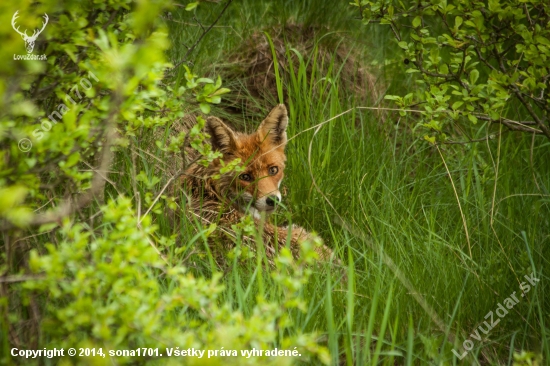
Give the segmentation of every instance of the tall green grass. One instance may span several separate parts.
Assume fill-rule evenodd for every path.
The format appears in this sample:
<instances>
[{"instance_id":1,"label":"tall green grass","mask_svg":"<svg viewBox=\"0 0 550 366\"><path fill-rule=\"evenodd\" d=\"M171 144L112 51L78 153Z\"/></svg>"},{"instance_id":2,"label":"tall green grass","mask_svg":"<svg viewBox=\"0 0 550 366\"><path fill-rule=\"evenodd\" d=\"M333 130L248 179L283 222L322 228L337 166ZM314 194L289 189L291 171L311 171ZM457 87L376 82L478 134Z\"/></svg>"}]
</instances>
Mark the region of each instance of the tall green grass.
<instances>
[{"instance_id":1,"label":"tall green grass","mask_svg":"<svg viewBox=\"0 0 550 366\"><path fill-rule=\"evenodd\" d=\"M355 107L372 107L366 98L347 89L341 79L342 68L336 57L323 57L317 47L302 53L286 42L287 69L278 76L278 93L270 99L253 101L267 112L283 95L290 113L288 160L284 185L288 193L284 199L292 220L319 234L339 255L343 265L322 266L304 291L309 301L307 313L292 313L295 329L316 331L331 352L334 364L457 364L452 348L462 353L462 342L484 321L484 317L513 292L518 293L524 275L534 272L540 281L481 342L474 341L474 347L464 362L513 365L513 353L523 349L541 355L547 363L550 358L550 306L548 266L550 235L550 143L543 139L509 132L485 143L431 146L413 131L419 116L384 115ZM244 2L235 4L194 53L195 71L216 72L216 65L225 63L231 50L254 31L266 31L268 38L274 28L286 23L327 24L334 31L346 32L355 48L371 44L372 61L393 53L382 31L364 42L366 30L351 20L353 16L345 6L314 2ZM277 300L278 289L261 264L246 269L234 263L223 280L229 290L223 300L247 314L258 295ZM182 220L178 230L184 249L170 253L171 257L192 258L198 272L205 274L218 270L212 257L197 257L192 254L194 246L206 250L207 246L200 223ZM180 44L193 42L195 32L180 23L173 23L171 31L174 35L174 60L186 50ZM393 67L379 87L409 91L415 86ZM471 134L480 137L495 127L472 126ZM170 231L174 225L158 215L161 230ZM197 13L206 23L217 15L215 7L211 13ZM189 14L182 12L172 15L189 23ZM261 121L245 118L251 130Z\"/></svg>"}]
</instances>

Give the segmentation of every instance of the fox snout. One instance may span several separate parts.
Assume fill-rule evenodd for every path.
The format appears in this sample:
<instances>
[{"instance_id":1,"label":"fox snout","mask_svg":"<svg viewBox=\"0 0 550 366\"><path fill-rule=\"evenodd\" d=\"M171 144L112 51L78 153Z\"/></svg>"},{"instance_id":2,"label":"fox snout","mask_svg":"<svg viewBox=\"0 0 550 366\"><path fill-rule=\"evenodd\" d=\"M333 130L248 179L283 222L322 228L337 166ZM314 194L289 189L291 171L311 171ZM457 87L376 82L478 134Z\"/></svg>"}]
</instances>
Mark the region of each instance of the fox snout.
<instances>
[{"instance_id":1,"label":"fox snout","mask_svg":"<svg viewBox=\"0 0 550 366\"><path fill-rule=\"evenodd\" d=\"M275 210L277 204L281 202L281 195L279 191L275 191L277 192L273 192L268 195L259 198L255 200L254 205L255 208L260 211L265 211L269 213Z\"/></svg>"},{"instance_id":2,"label":"fox snout","mask_svg":"<svg viewBox=\"0 0 550 366\"><path fill-rule=\"evenodd\" d=\"M269 188L262 190L259 188L267 188L264 186L269 186L271 182L267 182L261 186L252 184L242 187L244 189L240 195L241 204L239 205L243 211L249 211L258 217L260 212L265 212L269 214L275 210L282 199L281 194L277 187L281 180L272 183L275 183ZM270 179L272 177L266 177L265 180Z\"/></svg>"},{"instance_id":3,"label":"fox snout","mask_svg":"<svg viewBox=\"0 0 550 366\"><path fill-rule=\"evenodd\" d=\"M279 194L275 196L273 196L273 195L266 198L266 204L271 207L274 207L276 202L277 204L281 199L279 196L281 195Z\"/></svg>"}]
</instances>

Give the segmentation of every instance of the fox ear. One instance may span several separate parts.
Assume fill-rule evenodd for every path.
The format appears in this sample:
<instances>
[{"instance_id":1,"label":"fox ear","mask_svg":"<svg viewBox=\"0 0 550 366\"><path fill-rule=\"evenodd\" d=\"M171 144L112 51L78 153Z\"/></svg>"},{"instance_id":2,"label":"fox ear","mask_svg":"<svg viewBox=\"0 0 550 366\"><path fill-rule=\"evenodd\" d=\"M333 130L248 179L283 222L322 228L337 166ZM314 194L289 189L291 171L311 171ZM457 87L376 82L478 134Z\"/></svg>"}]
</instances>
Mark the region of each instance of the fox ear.
<instances>
[{"instance_id":1,"label":"fox ear","mask_svg":"<svg viewBox=\"0 0 550 366\"><path fill-rule=\"evenodd\" d=\"M206 125L206 131L211 137L211 143L214 150L218 150L224 153L231 153L237 146L235 132L230 128L218 118L212 116L207 118Z\"/></svg>"},{"instance_id":2,"label":"fox ear","mask_svg":"<svg viewBox=\"0 0 550 366\"><path fill-rule=\"evenodd\" d=\"M271 110L271 111L258 128L258 132L262 141L265 139L270 143L274 145L280 145L284 146L287 141L286 129L288 124L288 118L286 106L282 104L279 104Z\"/></svg>"}]
</instances>

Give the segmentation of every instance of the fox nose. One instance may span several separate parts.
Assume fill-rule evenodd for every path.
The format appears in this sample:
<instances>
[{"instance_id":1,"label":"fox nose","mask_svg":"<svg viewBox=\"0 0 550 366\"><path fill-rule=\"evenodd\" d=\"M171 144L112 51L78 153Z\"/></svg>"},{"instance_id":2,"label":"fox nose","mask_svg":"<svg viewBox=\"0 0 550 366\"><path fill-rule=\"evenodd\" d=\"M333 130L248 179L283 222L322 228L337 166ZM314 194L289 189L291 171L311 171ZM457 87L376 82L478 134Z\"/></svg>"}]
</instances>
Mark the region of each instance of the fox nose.
<instances>
[{"instance_id":1,"label":"fox nose","mask_svg":"<svg viewBox=\"0 0 550 366\"><path fill-rule=\"evenodd\" d=\"M266 199L266 204L271 207L274 207L276 203L280 201L279 197L274 195L270 196Z\"/></svg>"}]
</instances>

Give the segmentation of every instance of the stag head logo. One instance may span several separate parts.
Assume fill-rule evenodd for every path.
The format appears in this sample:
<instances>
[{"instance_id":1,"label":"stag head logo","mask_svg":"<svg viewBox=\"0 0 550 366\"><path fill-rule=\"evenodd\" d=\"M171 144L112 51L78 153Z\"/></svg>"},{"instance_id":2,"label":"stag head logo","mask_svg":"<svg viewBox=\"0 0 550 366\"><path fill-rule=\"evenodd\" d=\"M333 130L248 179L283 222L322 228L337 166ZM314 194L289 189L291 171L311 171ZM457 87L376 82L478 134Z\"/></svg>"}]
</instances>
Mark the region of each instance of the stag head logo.
<instances>
[{"instance_id":1,"label":"stag head logo","mask_svg":"<svg viewBox=\"0 0 550 366\"><path fill-rule=\"evenodd\" d=\"M12 22L11 23L14 30L19 34L20 34L24 41L26 49L28 53L32 53L34 48L35 42L38 36L44 29L48 23L49 18L47 14L43 15L44 20L42 28L39 30L36 28L31 36L27 35L27 29L23 32L19 31L19 25L16 29L16 20L19 16L17 10L12 18Z\"/></svg>"}]
</instances>

